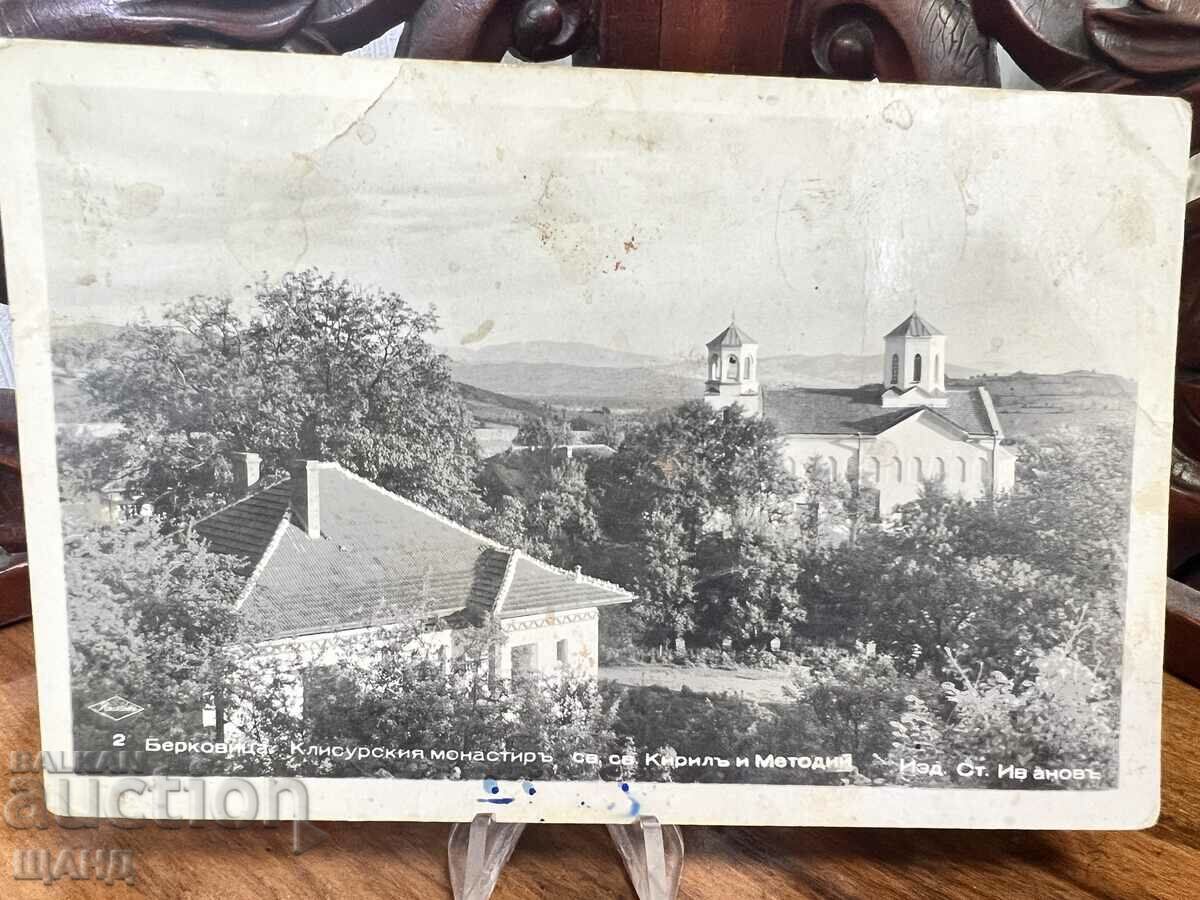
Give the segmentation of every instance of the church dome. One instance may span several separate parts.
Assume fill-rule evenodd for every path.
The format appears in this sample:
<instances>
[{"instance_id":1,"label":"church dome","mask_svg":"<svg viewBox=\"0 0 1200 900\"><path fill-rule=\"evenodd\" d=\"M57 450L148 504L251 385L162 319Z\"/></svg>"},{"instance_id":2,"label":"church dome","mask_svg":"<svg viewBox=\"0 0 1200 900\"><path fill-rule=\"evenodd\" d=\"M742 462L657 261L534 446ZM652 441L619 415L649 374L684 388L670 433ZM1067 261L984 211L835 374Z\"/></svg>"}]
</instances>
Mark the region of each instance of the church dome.
<instances>
[{"instance_id":1,"label":"church dome","mask_svg":"<svg viewBox=\"0 0 1200 900\"><path fill-rule=\"evenodd\" d=\"M723 348L740 347L746 345L757 345L756 341L737 326L732 321L729 326L716 337L707 343L707 348Z\"/></svg>"},{"instance_id":2,"label":"church dome","mask_svg":"<svg viewBox=\"0 0 1200 900\"><path fill-rule=\"evenodd\" d=\"M942 332L924 320L914 312L898 326L886 335L886 337L922 337L941 336Z\"/></svg>"}]
</instances>

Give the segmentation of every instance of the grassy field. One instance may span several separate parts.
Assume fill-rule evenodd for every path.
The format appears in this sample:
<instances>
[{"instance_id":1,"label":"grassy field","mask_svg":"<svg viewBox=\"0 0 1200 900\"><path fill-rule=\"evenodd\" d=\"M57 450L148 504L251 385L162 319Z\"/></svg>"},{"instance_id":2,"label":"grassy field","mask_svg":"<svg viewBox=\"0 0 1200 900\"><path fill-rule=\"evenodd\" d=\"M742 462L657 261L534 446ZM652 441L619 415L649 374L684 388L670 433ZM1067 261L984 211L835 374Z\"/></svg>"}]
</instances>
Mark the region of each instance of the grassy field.
<instances>
[{"instance_id":1,"label":"grassy field","mask_svg":"<svg viewBox=\"0 0 1200 900\"><path fill-rule=\"evenodd\" d=\"M718 695L728 694L763 703L779 703L787 701L784 688L791 680L786 669L724 669L647 663L645 664L601 666L598 677L631 687L656 686L678 691L684 687L694 692Z\"/></svg>"}]
</instances>

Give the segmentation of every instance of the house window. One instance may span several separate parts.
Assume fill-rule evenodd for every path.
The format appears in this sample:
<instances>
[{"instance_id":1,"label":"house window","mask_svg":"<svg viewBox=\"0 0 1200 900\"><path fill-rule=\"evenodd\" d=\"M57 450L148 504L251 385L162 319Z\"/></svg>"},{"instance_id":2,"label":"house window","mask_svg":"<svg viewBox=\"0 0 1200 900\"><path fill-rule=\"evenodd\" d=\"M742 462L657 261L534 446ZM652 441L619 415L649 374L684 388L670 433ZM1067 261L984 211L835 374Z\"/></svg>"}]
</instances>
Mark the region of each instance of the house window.
<instances>
[{"instance_id":1,"label":"house window","mask_svg":"<svg viewBox=\"0 0 1200 900\"><path fill-rule=\"evenodd\" d=\"M957 461L959 470L959 480L965 483L967 480L968 469L966 460L961 457L957 457Z\"/></svg>"},{"instance_id":2,"label":"house window","mask_svg":"<svg viewBox=\"0 0 1200 900\"><path fill-rule=\"evenodd\" d=\"M945 461L940 457L934 459L934 467L932 475L933 478L938 481L944 481L946 474L946 468Z\"/></svg>"},{"instance_id":3,"label":"house window","mask_svg":"<svg viewBox=\"0 0 1200 900\"><path fill-rule=\"evenodd\" d=\"M922 377L922 356L918 354L914 356L913 369L913 378L914 382L920 382Z\"/></svg>"},{"instance_id":4,"label":"house window","mask_svg":"<svg viewBox=\"0 0 1200 900\"><path fill-rule=\"evenodd\" d=\"M935 362L934 375L935 383L940 383L942 379L941 368L941 361L940 356L935 356Z\"/></svg>"},{"instance_id":5,"label":"house window","mask_svg":"<svg viewBox=\"0 0 1200 900\"><path fill-rule=\"evenodd\" d=\"M898 458L893 458L892 466L894 473L895 481L900 484L903 480L903 466L902 461Z\"/></svg>"},{"instance_id":6,"label":"house window","mask_svg":"<svg viewBox=\"0 0 1200 900\"><path fill-rule=\"evenodd\" d=\"M728 358L729 370L729 378L735 380L738 378L739 366L738 356L732 355Z\"/></svg>"},{"instance_id":7,"label":"house window","mask_svg":"<svg viewBox=\"0 0 1200 900\"><path fill-rule=\"evenodd\" d=\"M921 482L924 477L922 460L919 458L913 458L912 463L912 468L913 478L915 482Z\"/></svg>"},{"instance_id":8,"label":"house window","mask_svg":"<svg viewBox=\"0 0 1200 900\"><path fill-rule=\"evenodd\" d=\"M556 659L559 664L566 666L569 660L568 653L568 641L564 639L556 641Z\"/></svg>"},{"instance_id":9,"label":"house window","mask_svg":"<svg viewBox=\"0 0 1200 900\"><path fill-rule=\"evenodd\" d=\"M900 359L898 354L893 354L891 366L891 384L897 384L899 380L899 375Z\"/></svg>"},{"instance_id":10,"label":"house window","mask_svg":"<svg viewBox=\"0 0 1200 900\"><path fill-rule=\"evenodd\" d=\"M836 459L831 456L828 460L829 472L831 481L836 481L838 478L838 464Z\"/></svg>"},{"instance_id":11,"label":"house window","mask_svg":"<svg viewBox=\"0 0 1200 900\"><path fill-rule=\"evenodd\" d=\"M511 669L514 676L537 671L537 644L526 644L513 647L511 651Z\"/></svg>"},{"instance_id":12,"label":"house window","mask_svg":"<svg viewBox=\"0 0 1200 900\"><path fill-rule=\"evenodd\" d=\"M714 354L710 360L710 379L717 380L720 376L720 361L718 355Z\"/></svg>"}]
</instances>

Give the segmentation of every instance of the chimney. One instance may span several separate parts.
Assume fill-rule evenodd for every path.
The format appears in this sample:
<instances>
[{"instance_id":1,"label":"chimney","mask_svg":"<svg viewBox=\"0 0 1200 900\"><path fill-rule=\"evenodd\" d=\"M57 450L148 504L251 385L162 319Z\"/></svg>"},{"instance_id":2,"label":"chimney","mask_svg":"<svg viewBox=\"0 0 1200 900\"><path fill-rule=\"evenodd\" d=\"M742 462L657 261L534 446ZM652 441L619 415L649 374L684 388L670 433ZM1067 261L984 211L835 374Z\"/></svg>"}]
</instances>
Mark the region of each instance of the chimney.
<instances>
[{"instance_id":1,"label":"chimney","mask_svg":"<svg viewBox=\"0 0 1200 900\"><path fill-rule=\"evenodd\" d=\"M291 504L299 525L303 528L307 536L312 539L321 538L320 509L320 493L319 476L321 469L329 468L329 464L314 460L295 460L291 472Z\"/></svg>"},{"instance_id":2,"label":"chimney","mask_svg":"<svg viewBox=\"0 0 1200 900\"><path fill-rule=\"evenodd\" d=\"M256 485L260 477L261 458L259 454L248 452L235 452L230 455L233 472L235 492L239 496L244 496Z\"/></svg>"}]
</instances>

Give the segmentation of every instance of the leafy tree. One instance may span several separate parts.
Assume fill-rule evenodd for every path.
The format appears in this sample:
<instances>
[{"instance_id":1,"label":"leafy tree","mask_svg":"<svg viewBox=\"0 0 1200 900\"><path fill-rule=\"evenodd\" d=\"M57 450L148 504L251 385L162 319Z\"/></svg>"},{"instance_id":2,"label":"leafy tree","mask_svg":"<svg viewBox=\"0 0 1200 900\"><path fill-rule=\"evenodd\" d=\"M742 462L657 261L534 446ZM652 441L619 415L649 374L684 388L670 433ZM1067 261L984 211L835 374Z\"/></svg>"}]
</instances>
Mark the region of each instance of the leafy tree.
<instances>
[{"instance_id":1,"label":"leafy tree","mask_svg":"<svg viewBox=\"0 0 1200 900\"><path fill-rule=\"evenodd\" d=\"M891 722L906 710L908 696L932 700L937 694L936 684L929 679L905 675L893 657L877 651L873 643L856 642L852 648L815 648L805 653L800 666L796 667L788 694L793 702L781 722L779 737L780 746L801 750L815 746L828 748L828 755L851 753L860 772L877 772L879 760L887 758L892 740Z\"/></svg>"},{"instance_id":2,"label":"leafy tree","mask_svg":"<svg viewBox=\"0 0 1200 900\"><path fill-rule=\"evenodd\" d=\"M649 513L646 525L646 541L641 550L635 588L638 598L636 612L641 620L645 642L651 646L662 646L690 634L695 626L695 598L694 585L699 573L692 565L692 557L686 545L686 531L678 516L669 510L654 510Z\"/></svg>"},{"instance_id":3,"label":"leafy tree","mask_svg":"<svg viewBox=\"0 0 1200 900\"><path fill-rule=\"evenodd\" d=\"M597 501L602 532L614 540L636 547L632 579L647 646L661 646L681 637L717 641L727 632L745 646L764 636L767 620L785 609L793 616L796 604L786 589L788 549L785 542L752 538L753 534L790 516L788 500L796 485L784 470L774 427L766 420L744 416L740 407L716 411L699 401L679 406L658 423L630 430L615 456L592 463L587 476ZM733 607L716 597L734 573L740 573L741 582L734 590L751 589L755 596L735 599ZM698 635L701 596L696 583L701 580L708 585L707 628ZM758 610L759 601L774 607Z\"/></svg>"},{"instance_id":4,"label":"leafy tree","mask_svg":"<svg viewBox=\"0 0 1200 900\"><path fill-rule=\"evenodd\" d=\"M435 312L419 312L395 293L371 290L310 270L257 286L253 313L245 319L229 298L194 297L169 309L163 326L143 322L126 329L118 356L86 376L85 385L97 405L124 427L116 437L70 453L62 460L66 469L90 464L90 479L120 478L175 521L193 518L226 500L233 475L224 457L230 450L249 450L262 454L264 479L281 475L296 456L334 460L376 483L451 516L469 519L477 502L472 480L477 460L471 416L457 394L445 360L427 341L436 324ZM103 465L88 461L98 453Z\"/></svg>"},{"instance_id":5,"label":"leafy tree","mask_svg":"<svg viewBox=\"0 0 1200 900\"><path fill-rule=\"evenodd\" d=\"M630 431L617 454L590 466L588 475L600 503L600 522L605 532L622 540L637 540L646 535L650 512L670 509L677 515L688 550L694 550L703 534L723 522L732 524L783 518L791 513L783 502L795 493L796 484L784 469L776 431L770 420L745 416L739 406L716 411L699 401L679 406L658 423Z\"/></svg>"},{"instance_id":6,"label":"leafy tree","mask_svg":"<svg viewBox=\"0 0 1200 900\"><path fill-rule=\"evenodd\" d=\"M116 694L145 708L147 713L123 723L120 730L129 733L128 746L137 746L145 736L184 738L202 735L201 709L217 700L238 663L239 643L244 625L234 606L243 581L236 571L237 559L211 553L192 536L165 536L158 520L135 520L118 526L85 528L65 538L65 566L75 714L81 749L111 749L111 725L86 709L88 704Z\"/></svg>"},{"instance_id":7,"label":"leafy tree","mask_svg":"<svg viewBox=\"0 0 1200 900\"><path fill-rule=\"evenodd\" d=\"M530 533L529 523L530 513L526 503L519 496L505 495L498 498L486 516L479 524L481 530L495 540L509 547L517 548L539 559L548 559L551 554L551 548Z\"/></svg>"},{"instance_id":8,"label":"leafy tree","mask_svg":"<svg viewBox=\"0 0 1200 900\"><path fill-rule=\"evenodd\" d=\"M998 671L974 678L953 659L954 680L943 684L948 712L943 718L922 697L908 697L908 708L893 724L892 765L903 759L927 762L955 759L983 766L986 774L970 778L970 787L1015 785L998 777L998 763L1026 768L1031 774L1036 766L1045 769L1094 769L1102 775L1091 787L1111 787L1116 778L1119 700L1110 682L1082 663L1069 643L1038 652L1033 663L1033 678L1019 682ZM1066 786L1056 782L1028 780L1016 786L1027 788Z\"/></svg>"},{"instance_id":9,"label":"leafy tree","mask_svg":"<svg viewBox=\"0 0 1200 900\"><path fill-rule=\"evenodd\" d=\"M610 412L606 411L602 420L597 424L591 426L589 442L596 444L603 444L615 449L620 449L631 426L630 422L615 416Z\"/></svg>"},{"instance_id":10,"label":"leafy tree","mask_svg":"<svg viewBox=\"0 0 1200 900\"><path fill-rule=\"evenodd\" d=\"M522 421L514 441L515 445L526 448L540 464L545 472L554 467L554 452L556 447L563 447L575 443L575 435L566 421L549 415L535 417L527 416Z\"/></svg>"},{"instance_id":11,"label":"leafy tree","mask_svg":"<svg viewBox=\"0 0 1200 900\"><path fill-rule=\"evenodd\" d=\"M790 637L794 628L805 620L802 598L797 586L804 549L788 532L737 527L728 534L711 534L702 542L699 557L706 561L709 573L695 587L698 598L697 631L709 646L721 645L728 638L734 649L767 648L772 639Z\"/></svg>"},{"instance_id":12,"label":"leafy tree","mask_svg":"<svg viewBox=\"0 0 1200 900\"><path fill-rule=\"evenodd\" d=\"M540 492L528 510L526 521L527 534L550 549L549 560L559 565L568 567L586 562L589 547L600 536L590 489L586 480L584 466L568 459L564 464L554 466L540 484Z\"/></svg>"},{"instance_id":13,"label":"leafy tree","mask_svg":"<svg viewBox=\"0 0 1200 900\"><path fill-rule=\"evenodd\" d=\"M540 462L521 466L528 454L511 454L505 462L511 472L515 466L522 477L518 486L499 485L496 478L484 486L492 507L479 526L490 536L504 544L519 548L538 558L566 567L587 564L599 534L591 491L585 477L585 463L574 460L554 461L544 470Z\"/></svg>"},{"instance_id":14,"label":"leafy tree","mask_svg":"<svg viewBox=\"0 0 1200 900\"><path fill-rule=\"evenodd\" d=\"M854 546L861 531L878 514L878 488L860 484L857 471L852 469L844 479L834 478L821 456L814 456L806 462L798 479L797 490L808 508L802 515L800 533L802 538L812 544L847 543Z\"/></svg>"}]
</instances>

